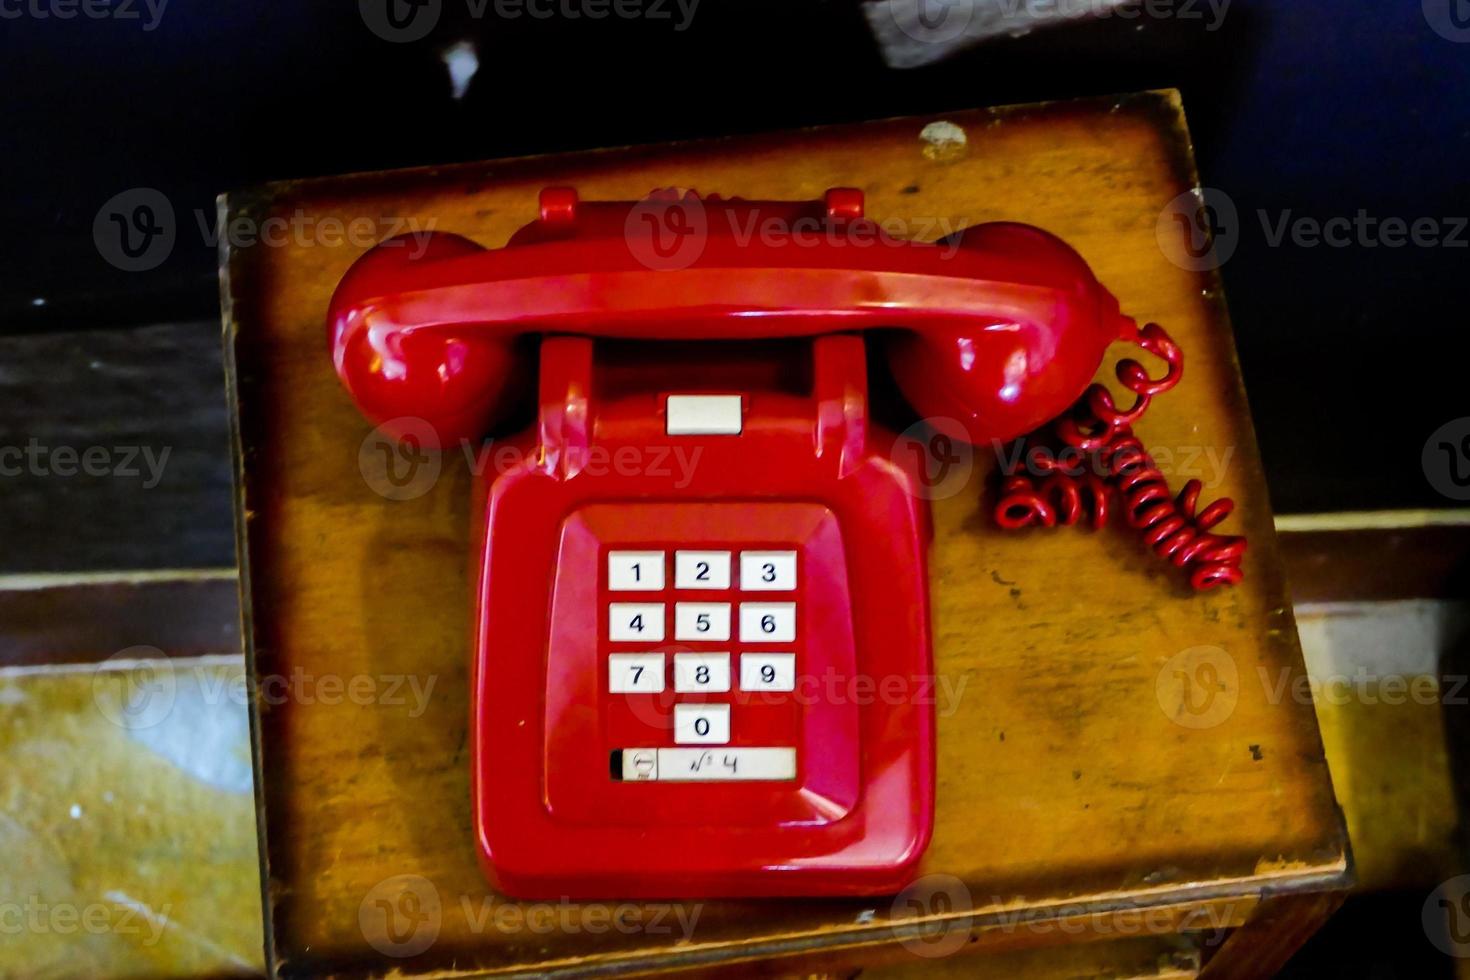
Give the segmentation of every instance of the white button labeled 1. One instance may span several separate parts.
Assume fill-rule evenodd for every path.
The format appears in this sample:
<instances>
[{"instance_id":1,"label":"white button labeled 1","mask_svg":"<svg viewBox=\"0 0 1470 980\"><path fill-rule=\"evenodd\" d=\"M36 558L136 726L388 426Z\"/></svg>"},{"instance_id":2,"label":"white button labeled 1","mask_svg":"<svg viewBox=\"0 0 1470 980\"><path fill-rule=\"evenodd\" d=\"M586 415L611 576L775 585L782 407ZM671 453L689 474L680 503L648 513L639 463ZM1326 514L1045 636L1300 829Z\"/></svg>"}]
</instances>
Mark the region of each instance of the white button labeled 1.
<instances>
[{"instance_id":1,"label":"white button labeled 1","mask_svg":"<svg viewBox=\"0 0 1470 980\"><path fill-rule=\"evenodd\" d=\"M793 591L797 586L796 551L746 551L741 553L740 560L741 588L746 591Z\"/></svg>"},{"instance_id":2,"label":"white button labeled 1","mask_svg":"<svg viewBox=\"0 0 1470 980\"><path fill-rule=\"evenodd\" d=\"M609 603L609 639L613 641L638 641L661 642L665 637L664 605L660 603Z\"/></svg>"},{"instance_id":3,"label":"white button labeled 1","mask_svg":"<svg viewBox=\"0 0 1470 980\"><path fill-rule=\"evenodd\" d=\"M612 591L658 591L664 589L664 577L665 553L661 551L609 551L608 556L608 588Z\"/></svg>"},{"instance_id":4,"label":"white button labeled 1","mask_svg":"<svg viewBox=\"0 0 1470 980\"><path fill-rule=\"evenodd\" d=\"M674 735L676 744L726 744L729 739L729 704L675 704L674 709Z\"/></svg>"},{"instance_id":5,"label":"white button labeled 1","mask_svg":"<svg viewBox=\"0 0 1470 980\"><path fill-rule=\"evenodd\" d=\"M740 657L740 687L742 691L790 692L794 690L795 670L795 655L791 653L747 653Z\"/></svg>"},{"instance_id":6,"label":"white button labeled 1","mask_svg":"<svg viewBox=\"0 0 1470 980\"><path fill-rule=\"evenodd\" d=\"M656 693L664 691L664 655L657 653L637 653L633 654L610 654L608 659L609 665L609 693Z\"/></svg>"},{"instance_id":7,"label":"white button labeled 1","mask_svg":"<svg viewBox=\"0 0 1470 980\"><path fill-rule=\"evenodd\" d=\"M727 641L730 637L730 603L677 603L675 607L675 640L690 640Z\"/></svg>"},{"instance_id":8,"label":"white button labeled 1","mask_svg":"<svg viewBox=\"0 0 1470 980\"><path fill-rule=\"evenodd\" d=\"M679 693L713 692L722 693L730 690L730 659L728 653L675 653L674 658L674 690Z\"/></svg>"},{"instance_id":9,"label":"white button labeled 1","mask_svg":"<svg viewBox=\"0 0 1470 980\"><path fill-rule=\"evenodd\" d=\"M741 603L739 617L741 642L793 642L796 636L796 603Z\"/></svg>"}]
</instances>

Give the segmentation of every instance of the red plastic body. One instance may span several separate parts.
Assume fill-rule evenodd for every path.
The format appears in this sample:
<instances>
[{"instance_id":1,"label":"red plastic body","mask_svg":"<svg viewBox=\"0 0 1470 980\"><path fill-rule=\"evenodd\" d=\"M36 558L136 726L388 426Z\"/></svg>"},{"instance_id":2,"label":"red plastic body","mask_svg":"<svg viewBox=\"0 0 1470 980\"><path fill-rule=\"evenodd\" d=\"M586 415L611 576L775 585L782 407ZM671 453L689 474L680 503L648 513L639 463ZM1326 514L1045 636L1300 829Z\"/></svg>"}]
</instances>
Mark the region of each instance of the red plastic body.
<instances>
[{"instance_id":1,"label":"red plastic body","mask_svg":"<svg viewBox=\"0 0 1470 980\"><path fill-rule=\"evenodd\" d=\"M959 421L974 441L1015 436L1063 412L1087 387L1109 342L1136 330L1070 247L1038 229L1008 224L973 227L946 244L897 243L865 221L859 192L835 189L823 202L740 202L665 195L651 202L580 204L569 190L543 192L541 217L496 251L451 234L387 242L362 257L339 285L327 322L335 367L368 417L391 427L400 416L429 420L443 443L484 438L538 376L537 416L532 429L488 449L477 479L476 606L471 737L475 824L485 871L501 891L528 898L856 895L897 891L912 878L929 839L933 815L934 718L926 565L928 508L907 454L868 419L863 328L882 328L886 359L914 409ZM612 693L609 666L618 653L729 652L733 671L745 641L678 641L672 628L676 602L741 602L763 596L675 590L670 566L662 593L632 597L664 604L668 628L659 643L615 641L608 627L610 604L630 597L610 590L608 553L686 550L795 552L795 639L788 644L799 683L786 695L754 697L737 682L717 693ZM675 747L672 711L683 704L729 705L729 740L710 750L792 746L795 771L781 780L692 782L619 779L620 752ZM668 434L667 399L672 394L739 395L739 434ZM697 235L675 261L640 235L644 215ZM789 229L811 221L822 234L804 246L758 231L770 221ZM529 334L546 334L533 372Z\"/></svg>"}]
</instances>

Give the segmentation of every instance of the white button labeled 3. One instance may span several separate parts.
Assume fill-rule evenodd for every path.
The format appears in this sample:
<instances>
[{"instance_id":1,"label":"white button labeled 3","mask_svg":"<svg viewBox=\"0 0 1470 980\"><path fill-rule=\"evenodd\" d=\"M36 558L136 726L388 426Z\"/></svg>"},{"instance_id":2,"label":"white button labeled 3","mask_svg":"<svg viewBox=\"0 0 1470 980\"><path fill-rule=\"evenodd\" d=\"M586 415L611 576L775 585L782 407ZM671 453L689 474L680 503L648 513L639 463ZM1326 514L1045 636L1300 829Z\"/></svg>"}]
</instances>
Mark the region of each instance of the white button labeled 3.
<instances>
[{"instance_id":1,"label":"white button labeled 3","mask_svg":"<svg viewBox=\"0 0 1470 980\"><path fill-rule=\"evenodd\" d=\"M796 635L796 603L742 603L740 607L740 640L746 642L793 642Z\"/></svg>"},{"instance_id":2,"label":"white button labeled 3","mask_svg":"<svg viewBox=\"0 0 1470 980\"><path fill-rule=\"evenodd\" d=\"M708 692L727 692L730 688L730 659L728 653L675 653L674 658L674 690L679 693Z\"/></svg>"},{"instance_id":3,"label":"white button labeled 3","mask_svg":"<svg viewBox=\"0 0 1470 980\"><path fill-rule=\"evenodd\" d=\"M675 552L675 583L677 589L700 589L723 590L730 588L731 553L727 551L680 551Z\"/></svg>"},{"instance_id":4,"label":"white button labeled 3","mask_svg":"<svg viewBox=\"0 0 1470 980\"><path fill-rule=\"evenodd\" d=\"M660 603L609 603L609 639L613 641L639 641L662 642L665 636L664 605Z\"/></svg>"},{"instance_id":5,"label":"white button labeled 3","mask_svg":"<svg viewBox=\"0 0 1470 980\"><path fill-rule=\"evenodd\" d=\"M740 688L744 691L759 691L790 692L794 690L795 668L795 655L791 653L747 653L740 657Z\"/></svg>"},{"instance_id":6,"label":"white button labeled 3","mask_svg":"<svg viewBox=\"0 0 1470 980\"><path fill-rule=\"evenodd\" d=\"M726 744L729 739L729 704L675 704L674 709L674 735L676 744Z\"/></svg>"},{"instance_id":7,"label":"white button labeled 3","mask_svg":"<svg viewBox=\"0 0 1470 980\"><path fill-rule=\"evenodd\" d=\"M730 638L730 603L677 603L675 607L675 640L696 640L725 641Z\"/></svg>"},{"instance_id":8,"label":"white button labeled 3","mask_svg":"<svg viewBox=\"0 0 1470 980\"><path fill-rule=\"evenodd\" d=\"M740 555L741 589L748 591L792 591L797 587L796 551L744 551Z\"/></svg>"},{"instance_id":9,"label":"white button labeled 3","mask_svg":"<svg viewBox=\"0 0 1470 980\"><path fill-rule=\"evenodd\" d=\"M608 659L609 665L609 693L656 693L664 691L664 655L657 653L636 653L632 654L610 654Z\"/></svg>"},{"instance_id":10,"label":"white button labeled 3","mask_svg":"<svg viewBox=\"0 0 1470 980\"><path fill-rule=\"evenodd\" d=\"M658 591L664 589L664 551L609 551L608 556L608 589L614 591Z\"/></svg>"}]
</instances>

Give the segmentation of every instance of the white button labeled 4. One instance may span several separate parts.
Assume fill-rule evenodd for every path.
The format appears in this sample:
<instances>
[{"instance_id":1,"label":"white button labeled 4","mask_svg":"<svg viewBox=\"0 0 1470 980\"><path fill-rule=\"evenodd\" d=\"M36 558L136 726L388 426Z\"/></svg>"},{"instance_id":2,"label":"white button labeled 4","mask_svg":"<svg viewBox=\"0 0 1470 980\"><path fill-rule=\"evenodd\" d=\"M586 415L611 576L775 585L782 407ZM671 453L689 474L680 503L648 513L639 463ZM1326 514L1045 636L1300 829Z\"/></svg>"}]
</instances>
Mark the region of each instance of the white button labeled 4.
<instances>
[{"instance_id":1,"label":"white button labeled 4","mask_svg":"<svg viewBox=\"0 0 1470 980\"><path fill-rule=\"evenodd\" d=\"M740 639L744 642L793 642L796 635L796 603L742 603L740 607Z\"/></svg>"},{"instance_id":2,"label":"white button labeled 4","mask_svg":"<svg viewBox=\"0 0 1470 980\"><path fill-rule=\"evenodd\" d=\"M676 744L726 744L729 740L729 716L730 706L726 704L675 704L674 709L674 735Z\"/></svg>"},{"instance_id":3,"label":"white button labeled 4","mask_svg":"<svg viewBox=\"0 0 1470 980\"><path fill-rule=\"evenodd\" d=\"M730 688L730 658L728 653L675 653L674 658L674 690L679 693L708 692L727 692Z\"/></svg>"},{"instance_id":4,"label":"white button labeled 4","mask_svg":"<svg viewBox=\"0 0 1470 980\"><path fill-rule=\"evenodd\" d=\"M662 642L665 636L664 605L660 603L609 603L609 639L613 641L637 641Z\"/></svg>"}]
</instances>

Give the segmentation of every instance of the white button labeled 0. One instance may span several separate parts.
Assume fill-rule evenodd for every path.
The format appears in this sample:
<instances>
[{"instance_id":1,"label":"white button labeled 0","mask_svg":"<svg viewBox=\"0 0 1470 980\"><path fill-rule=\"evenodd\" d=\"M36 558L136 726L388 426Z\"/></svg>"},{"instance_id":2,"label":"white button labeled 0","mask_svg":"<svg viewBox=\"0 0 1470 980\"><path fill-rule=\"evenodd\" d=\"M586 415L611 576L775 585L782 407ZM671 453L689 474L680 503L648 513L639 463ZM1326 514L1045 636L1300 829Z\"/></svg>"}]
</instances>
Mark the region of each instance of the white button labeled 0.
<instances>
[{"instance_id":1,"label":"white button labeled 0","mask_svg":"<svg viewBox=\"0 0 1470 980\"><path fill-rule=\"evenodd\" d=\"M676 744L726 744L729 740L729 704L675 704L674 709L674 735Z\"/></svg>"},{"instance_id":2,"label":"white button labeled 0","mask_svg":"<svg viewBox=\"0 0 1470 980\"><path fill-rule=\"evenodd\" d=\"M675 653L674 658L674 690L679 693L696 693L701 692L722 693L730 690L730 658L728 653Z\"/></svg>"},{"instance_id":3,"label":"white button labeled 0","mask_svg":"<svg viewBox=\"0 0 1470 980\"><path fill-rule=\"evenodd\" d=\"M793 642L796 637L796 603L741 603L739 616L740 640L744 642Z\"/></svg>"},{"instance_id":4,"label":"white button labeled 0","mask_svg":"<svg viewBox=\"0 0 1470 980\"><path fill-rule=\"evenodd\" d=\"M743 551L740 557L740 575L741 589L747 591L791 591L797 588L796 551Z\"/></svg>"},{"instance_id":5,"label":"white button labeled 0","mask_svg":"<svg viewBox=\"0 0 1470 980\"><path fill-rule=\"evenodd\" d=\"M664 588L665 572L665 553L661 551L609 551L608 556L608 587L610 591L659 591Z\"/></svg>"}]
</instances>

